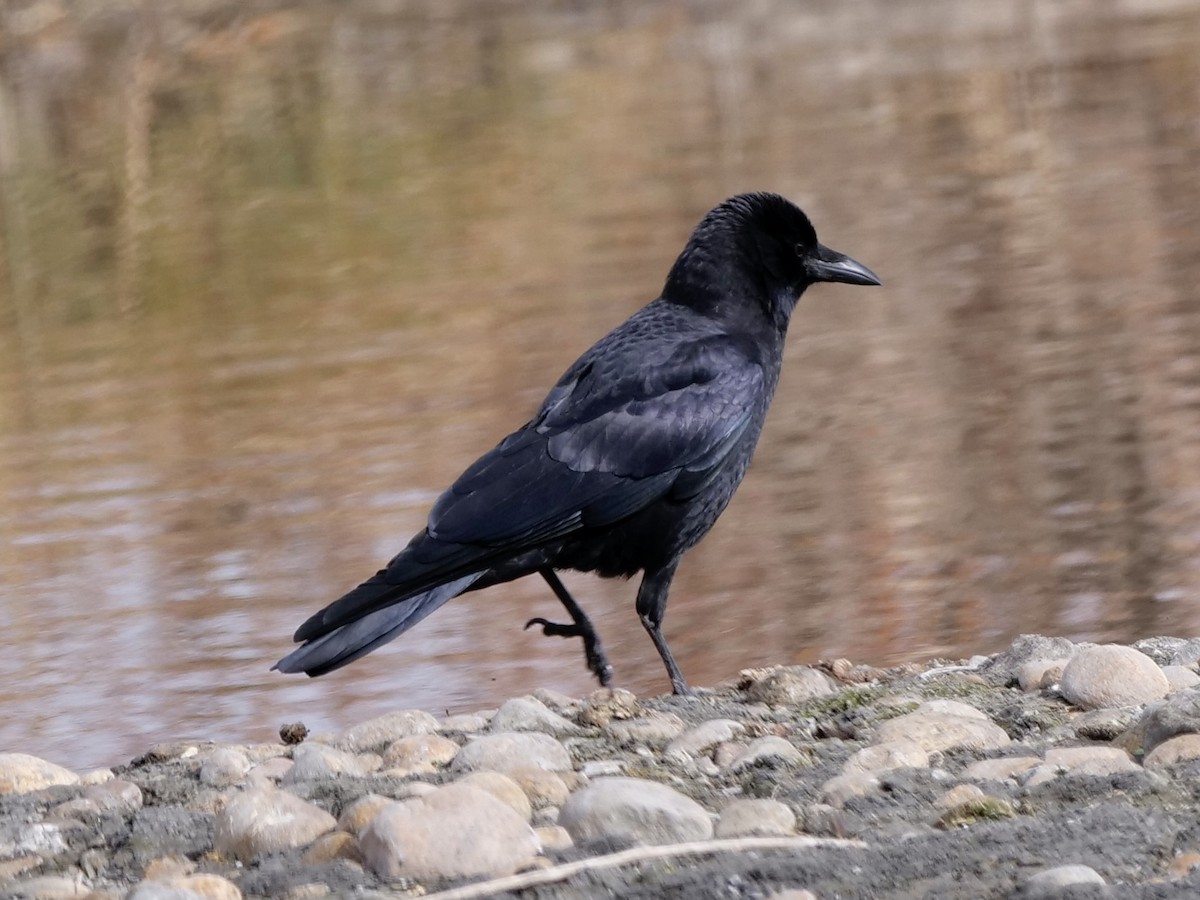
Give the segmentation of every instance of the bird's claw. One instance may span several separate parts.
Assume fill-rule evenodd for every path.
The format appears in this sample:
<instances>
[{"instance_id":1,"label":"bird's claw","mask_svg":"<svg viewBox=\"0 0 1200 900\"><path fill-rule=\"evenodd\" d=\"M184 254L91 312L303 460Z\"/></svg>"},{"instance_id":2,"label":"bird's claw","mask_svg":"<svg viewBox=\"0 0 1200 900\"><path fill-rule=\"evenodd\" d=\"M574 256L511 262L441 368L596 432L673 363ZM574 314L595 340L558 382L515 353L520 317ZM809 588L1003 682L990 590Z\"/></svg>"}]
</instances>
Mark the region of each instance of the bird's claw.
<instances>
[{"instance_id":1,"label":"bird's claw","mask_svg":"<svg viewBox=\"0 0 1200 900\"><path fill-rule=\"evenodd\" d=\"M556 623L541 617L534 617L526 622L523 631L535 625L540 626L544 636L578 637L583 639L587 668L595 675L602 687L608 687L612 680L614 671L607 659L598 636L592 628L576 623Z\"/></svg>"}]
</instances>

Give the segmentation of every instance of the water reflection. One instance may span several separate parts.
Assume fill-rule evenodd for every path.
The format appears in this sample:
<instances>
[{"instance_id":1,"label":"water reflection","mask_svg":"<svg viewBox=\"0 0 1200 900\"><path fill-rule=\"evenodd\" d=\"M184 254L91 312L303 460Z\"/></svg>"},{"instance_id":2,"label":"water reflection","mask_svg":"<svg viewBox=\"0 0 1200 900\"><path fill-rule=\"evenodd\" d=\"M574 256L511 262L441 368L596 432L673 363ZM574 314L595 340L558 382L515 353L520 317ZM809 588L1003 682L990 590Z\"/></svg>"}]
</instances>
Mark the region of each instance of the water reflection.
<instances>
[{"instance_id":1,"label":"water reflection","mask_svg":"<svg viewBox=\"0 0 1200 900\"><path fill-rule=\"evenodd\" d=\"M542 585L517 583L451 604L397 645L318 682L268 674L299 620L385 560L422 522L431 499L472 459L523 418L577 352L652 296L698 215L736 190L771 187L803 203L827 241L868 262L888 283L880 293L814 289L795 318L782 385L754 468L726 517L681 569L667 625L672 645L694 683L712 682L747 665L845 655L875 663L991 649L1030 629L1098 640L1196 630L1200 583L1200 134L1200 4L902 2L707 4L285 4L258 14L206 0L171 10L119 4L80 14L37 0L0 14L0 745L80 766L117 761L164 737L269 738L282 719L330 730L400 705L462 711L544 684L577 693L591 689L577 647L518 630L527 616L555 611ZM632 614L633 586L567 577L604 632L623 686L663 691L661 666Z\"/></svg>"}]
</instances>

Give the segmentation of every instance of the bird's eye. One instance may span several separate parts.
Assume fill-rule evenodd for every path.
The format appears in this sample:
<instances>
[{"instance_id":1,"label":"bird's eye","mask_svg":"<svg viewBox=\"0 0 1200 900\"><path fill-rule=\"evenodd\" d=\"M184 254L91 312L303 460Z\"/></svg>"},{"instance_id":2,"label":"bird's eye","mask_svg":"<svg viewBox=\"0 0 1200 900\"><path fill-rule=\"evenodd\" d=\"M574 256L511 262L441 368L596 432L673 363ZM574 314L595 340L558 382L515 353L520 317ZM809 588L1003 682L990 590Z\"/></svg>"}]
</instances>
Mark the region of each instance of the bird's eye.
<instances>
[{"instance_id":1,"label":"bird's eye","mask_svg":"<svg viewBox=\"0 0 1200 900\"><path fill-rule=\"evenodd\" d=\"M802 243L797 243L794 248L797 255L798 256L802 257L806 255L806 246Z\"/></svg>"}]
</instances>

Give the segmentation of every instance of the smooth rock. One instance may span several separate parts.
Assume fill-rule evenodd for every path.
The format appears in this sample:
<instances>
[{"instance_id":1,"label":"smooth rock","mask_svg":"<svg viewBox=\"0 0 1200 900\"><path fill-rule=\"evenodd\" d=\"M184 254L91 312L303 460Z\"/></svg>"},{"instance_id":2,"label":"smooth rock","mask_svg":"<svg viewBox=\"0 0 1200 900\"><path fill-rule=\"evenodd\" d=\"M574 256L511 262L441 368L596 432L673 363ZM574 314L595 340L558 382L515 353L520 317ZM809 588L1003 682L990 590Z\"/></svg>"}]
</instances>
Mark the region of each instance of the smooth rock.
<instances>
[{"instance_id":1,"label":"smooth rock","mask_svg":"<svg viewBox=\"0 0 1200 900\"><path fill-rule=\"evenodd\" d=\"M284 757L276 757L253 766L246 775L246 781L255 783L259 787L270 786L280 782L295 764L291 759Z\"/></svg>"},{"instance_id":2,"label":"smooth rock","mask_svg":"<svg viewBox=\"0 0 1200 900\"><path fill-rule=\"evenodd\" d=\"M1120 707L1116 708L1099 709L1080 714L1070 723L1075 735L1081 739L1097 741L1111 741L1127 730L1137 717L1139 711L1134 707Z\"/></svg>"},{"instance_id":3,"label":"smooth rock","mask_svg":"<svg viewBox=\"0 0 1200 900\"><path fill-rule=\"evenodd\" d=\"M817 896L812 892L804 889L784 889L786 890L777 891L767 895L765 900L818 900Z\"/></svg>"},{"instance_id":4,"label":"smooth rock","mask_svg":"<svg viewBox=\"0 0 1200 900\"><path fill-rule=\"evenodd\" d=\"M208 756L201 767L199 778L202 783L214 787L227 787L243 781L251 768L250 760L244 752L235 748L223 747L215 750Z\"/></svg>"},{"instance_id":5,"label":"smooth rock","mask_svg":"<svg viewBox=\"0 0 1200 900\"><path fill-rule=\"evenodd\" d=\"M1071 703L1084 709L1093 709L1139 705L1159 699L1166 695L1170 686L1160 667L1148 656L1130 647L1111 644L1107 645L1083 647L1074 655L1064 669L1060 685L1063 696Z\"/></svg>"},{"instance_id":6,"label":"smooth rock","mask_svg":"<svg viewBox=\"0 0 1200 900\"><path fill-rule=\"evenodd\" d=\"M568 830L575 843L585 843L603 839L630 841L641 844L664 844L711 838L713 830L712 821L707 811L692 799L665 785L648 780L623 777L600 778L570 796L560 813L559 824Z\"/></svg>"},{"instance_id":7,"label":"smooth rock","mask_svg":"<svg viewBox=\"0 0 1200 900\"><path fill-rule=\"evenodd\" d=\"M841 809L852 799L877 792L880 787L879 778L872 774L863 772L856 772L836 776L826 781L821 787L820 794L822 802L836 809Z\"/></svg>"},{"instance_id":8,"label":"smooth rock","mask_svg":"<svg viewBox=\"0 0 1200 900\"><path fill-rule=\"evenodd\" d=\"M965 769L962 777L974 781L985 781L990 780L1001 781L1016 777L1041 764L1042 760L1038 757L1031 757L1019 756L982 760L972 764Z\"/></svg>"},{"instance_id":9,"label":"smooth rock","mask_svg":"<svg viewBox=\"0 0 1200 900\"><path fill-rule=\"evenodd\" d=\"M570 755L564 746L556 739L548 735L534 732L516 732L482 736L472 740L461 749L449 767L452 772L461 773L483 770L497 771L506 774L514 769L538 768L550 771L566 771L572 768Z\"/></svg>"},{"instance_id":10,"label":"smooth rock","mask_svg":"<svg viewBox=\"0 0 1200 900\"><path fill-rule=\"evenodd\" d=\"M478 713L470 713L447 716L439 722L439 732L444 733L455 733L472 734L480 732L486 729L490 723L490 716Z\"/></svg>"},{"instance_id":11,"label":"smooth rock","mask_svg":"<svg viewBox=\"0 0 1200 900\"><path fill-rule=\"evenodd\" d=\"M1046 637L1038 635L1019 635L1006 650L987 661L981 668L981 672L1004 681L1012 681L1017 679L1020 666L1027 662L1037 660L1054 660L1069 659L1076 651L1076 647L1070 640L1059 637Z\"/></svg>"},{"instance_id":12,"label":"smooth rock","mask_svg":"<svg viewBox=\"0 0 1200 900\"><path fill-rule=\"evenodd\" d=\"M1162 666L1162 671L1168 682L1169 688L1169 693L1195 687L1200 684L1200 675L1185 666L1173 665Z\"/></svg>"},{"instance_id":13,"label":"smooth rock","mask_svg":"<svg viewBox=\"0 0 1200 900\"><path fill-rule=\"evenodd\" d=\"M685 730L686 725L680 717L672 713L649 712L639 717L621 720L614 720L605 726L605 732L613 740L623 745L659 745L671 741Z\"/></svg>"},{"instance_id":14,"label":"smooth rock","mask_svg":"<svg viewBox=\"0 0 1200 900\"><path fill-rule=\"evenodd\" d=\"M125 900L205 900L202 896L196 892L159 881L147 881L140 882L130 893L125 896Z\"/></svg>"},{"instance_id":15,"label":"smooth rock","mask_svg":"<svg viewBox=\"0 0 1200 900\"><path fill-rule=\"evenodd\" d=\"M1019 888L1016 896L1024 900L1052 900L1063 895L1063 889L1077 885L1094 885L1103 886L1107 882L1093 869L1084 865L1064 865L1038 872L1027 879Z\"/></svg>"},{"instance_id":16,"label":"smooth rock","mask_svg":"<svg viewBox=\"0 0 1200 900\"><path fill-rule=\"evenodd\" d=\"M11 886L4 894L9 897L18 897L22 900L60 900L67 898L83 897L90 893L90 888L82 878L63 875L43 875Z\"/></svg>"},{"instance_id":17,"label":"smooth rock","mask_svg":"<svg viewBox=\"0 0 1200 900\"><path fill-rule=\"evenodd\" d=\"M566 800L570 792L564 780L558 773L534 768L515 768L506 773L523 789L533 809L561 806Z\"/></svg>"},{"instance_id":18,"label":"smooth rock","mask_svg":"<svg viewBox=\"0 0 1200 900\"><path fill-rule=\"evenodd\" d=\"M1024 661L1017 668L1016 675L1018 683L1021 689L1027 692L1031 692L1050 687L1060 680L1068 659L1040 659Z\"/></svg>"},{"instance_id":19,"label":"smooth rock","mask_svg":"<svg viewBox=\"0 0 1200 900\"><path fill-rule=\"evenodd\" d=\"M945 792L934 801L934 805L941 809L951 809L962 805L966 803L982 799L987 796L984 791L975 785L967 784L959 784Z\"/></svg>"},{"instance_id":20,"label":"smooth rock","mask_svg":"<svg viewBox=\"0 0 1200 900\"><path fill-rule=\"evenodd\" d=\"M54 786L78 784L79 778L74 772L38 757L21 753L0 753L0 795L31 792Z\"/></svg>"},{"instance_id":21,"label":"smooth rock","mask_svg":"<svg viewBox=\"0 0 1200 900\"><path fill-rule=\"evenodd\" d=\"M752 740L727 766L728 772L737 773L761 764L804 765L807 761L806 756L786 739L775 735L769 735Z\"/></svg>"},{"instance_id":22,"label":"smooth rock","mask_svg":"<svg viewBox=\"0 0 1200 900\"><path fill-rule=\"evenodd\" d=\"M415 735L436 733L440 727L438 722L431 714L418 710L402 710L388 713L369 720L346 731L338 742L339 748L352 753L379 753L401 738Z\"/></svg>"},{"instance_id":23,"label":"smooth rock","mask_svg":"<svg viewBox=\"0 0 1200 900\"><path fill-rule=\"evenodd\" d=\"M797 705L816 699L838 693L840 686L824 672L804 666L769 668L750 683L745 691L748 700L775 706L786 706Z\"/></svg>"},{"instance_id":24,"label":"smooth rock","mask_svg":"<svg viewBox=\"0 0 1200 900\"><path fill-rule=\"evenodd\" d=\"M251 789L233 798L216 817L214 847L219 854L247 863L262 855L305 845L336 826L336 820L328 812L289 793L274 789Z\"/></svg>"},{"instance_id":25,"label":"smooth rock","mask_svg":"<svg viewBox=\"0 0 1200 900\"><path fill-rule=\"evenodd\" d=\"M100 768L86 772L79 777L79 784L86 785L102 784L115 778L115 774L112 769L106 768Z\"/></svg>"},{"instance_id":26,"label":"smooth rock","mask_svg":"<svg viewBox=\"0 0 1200 900\"><path fill-rule=\"evenodd\" d=\"M323 865L338 859L346 859L360 864L363 860L355 836L345 831L338 830L321 835L306 849L302 856L302 861L307 865Z\"/></svg>"},{"instance_id":27,"label":"smooth rock","mask_svg":"<svg viewBox=\"0 0 1200 900\"><path fill-rule=\"evenodd\" d=\"M563 714L576 710L583 703L579 699L549 688L541 687L534 690L532 696L537 700L556 712Z\"/></svg>"},{"instance_id":28,"label":"smooth rock","mask_svg":"<svg viewBox=\"0 0 1200 900\"><path fill-rule=\"evenodd\" d=\"M560 737L578 734L581 730L575 723L554 712L538 699L529 696L510 699L501 705L491 722L491 730L498 733L509 732L540 732Z\"/></svg>"},{"instance_id":29,"label":"smooth rock","mask_svg":"<svg viewBox=\"0 0 1200 900\"><path fill-rule=\"evenodd\" d=\"M379 769L382 763L381 758L373 754L354 754L326 745L307 742L296 746L293 752L293 765L281 779L282 784L295 784L300 782L331 779L342 775L361 776Z\"/></svg>"},{"instance_id":30,"label":"smooth rock","mask_svg":"<svg viewBox=\"0 0 1200 900\"><path fill-rule=\"evenodd\" d=\"M144 879L152 881L165 881L194 873L196 866L195 862L181 855L175 854L154 859L147 864L144 871Z\"/></svg>"},{"instance_id":31,"label":"smooth rock","mask_svg":"<svg viewBox=\"0 0 1200 900\"><path fill-rule=\"evenodd\" d=\"M768 799L746 799L735 801L722 810L715 831L715 836L719 838L754 836L790 835L795 833L796 818L791 809L779 801Z\"/></svg>"},{"instance_id":32,"label":"smooth rock","mask_svg":"<svg viewBox=\"0 0 1200 900\"><path fill-rule=\"evenodd\" d=\"M517 781L507 775L490 771L479 771L467 775L459 779L456 784L467 785L485 791L510 807L526 822L531 821L532 809L530 801Z\"/></svg>"},{"instance_id":33,"label":"smooth rock","mask_svg":"<svg viewBox=\"0 0 1200 900\"><path fill-rule=\"evenodd\" d=\"M412 771L434 771L450 763L460 750L460 745L451 739L435 734L402 737L388 746L382 757L382 763L385 768L392 769L397 768Z\"/></svg>"},{"instance_id":34,"label":"smooth rock","mask_svg":"<svg viewBox=\"0 0 1200 900\"><path fill-rule=\"evenodd\" d=\"M386 806L395 801L373 793L368 793L359 798L343 810L337 822L337 827L343 831L357 836L365 829L379 812Z\"/></svg>"},{"instance_id":35,"label":"smooth rock","mask_svg":"<svg viewBox=\"0 0 1200 900\"><path fill-rule=\"evenodd\" d=\"M1093 746L1089 747L1055 748L1047 751L1044 764L1034 769L1023 782L1026 787L1033 787L1052 780L1064 774L1077 775L1108 775L1138 771L1142 768L1123 749L1109 746Z\"/></svg>"},{"instance_id":36,"label":"smooth rock","mask_svg":"<svg viewBox=\"0 0 1200 900\"><path fill-rule=\"evenodd\" d=\"M1200 757L1200 734L1191 733L1178 735L1161 743L1145 756L1142 764L1148 769L1161 769L1192 760Z\"/></svg>"},{"instance_id":37,"label":"smooth rock","mask_svg":"<svg viewBox=\"0 0 1200 900\"><path fill-rule=\"evenodd\" d=\"M1164 741L1179 734L1190 733L1200 733L1200 688L1190 688L1173 693L1160 703L1151 705L1130 729L1138 738L1141 748L1147 753Z\"/></svg>"},{"instance_id":38,"label":"smooth rock","mask_svg":"<svg viewBox=\"0 0 1200 900\"><path fill-rule=\"evenodd\" d=\"M696 757L715 745L739 735L745 731L745 727L739 722L729 719L712 719L686 730L668 744L663 753L667 756L677 756Z\"/></svg>"},{"instance_id":39,"label":"smooth rock","mask_svg":"<svg viewBox=\"0 0 1200 900\"><path fill-rule=\"evenodd\" d=\"M136 784L120 779L114 779L103 783L89 786L83 792L82 798L91 802L102 812L117 812L128 815L142 808L144 801L142 791Z\"/></svg>"},{"instance_id":40,"label":"smooth rock","mask_svg":"<svg viewBox=\"0 0 1200 900\"><path fill-rule=\"evenodd\" d=\"M574 844L569 832L563 827L556 825L547 825L535 828L535 833L544 851L561 851L571 848Z\"/></svg>"},{"instance_id":41,"label":"smooth rock","mask_svg":"<svg viewBox=\"0 0 1200 900\"><path fill-rule=\"evenodd\" d=\"M242 900L242 894L238 887L231 881L216 874L204 873L175 876L163 882L166 887L182 890L207 900Z\"/></svg>"},{"instance_id":42,"label":"smooth rock","mask_svg":"<svg viewBox=\"0 0 1200 900\"><path fill-rule=\"evenodd\" d=\"M892 740L865 747L854 753L843 765L843 774L862 773L878 773L903 768L923 768L929 765L928 753L919 745L912 740Z\"/></svg>"},{"instance_id":43,"label":"smooth rock","mask_svg":"<svg viewBox=\"0 0 1200 900\"><path fill-rule=\"evenodd\" d=\"M1012 741L1004 730L987 719L986 715L973 708L954 701L939 700L921 704L916 711L882 722L876 730L875 743L905 740L913 741L928 753L941 752L953 749L988 750L1006 746Z\"/></svg>"},{"instance_id":44,"label":"smooth rock","mask_svg":"<svg viewBox=\"0 0 1200 900\"><path fill-rule=\"evenodd\" d=\"M456 878L493 877L510 874L531 862L540 850L536 834L525 821L506 804L487 792L467 785L451 784L421 798L390 804L382 810L360 836L359 845L367 867L385 878Z\"/></svg>"}]
</instances>

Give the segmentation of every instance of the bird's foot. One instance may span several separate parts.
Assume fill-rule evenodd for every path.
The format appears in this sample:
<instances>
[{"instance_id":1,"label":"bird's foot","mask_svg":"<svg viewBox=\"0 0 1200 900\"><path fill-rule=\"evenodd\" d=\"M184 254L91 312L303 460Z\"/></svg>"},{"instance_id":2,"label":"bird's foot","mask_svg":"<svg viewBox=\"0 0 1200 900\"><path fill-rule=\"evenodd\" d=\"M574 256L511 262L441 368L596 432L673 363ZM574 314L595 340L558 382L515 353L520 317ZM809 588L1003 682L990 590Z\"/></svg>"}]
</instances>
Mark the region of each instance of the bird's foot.
<instances>
[{"instance_id":1,"label":"bird's foot","mask_svg":"<svg viewBox=\"0 0 1200 900\"><path fill-rule=\"evenodd\" d=\"M533 625L541 626L544 635L562 637L578 637L583 639L587 668L595 675L602 687L608 687L612 681L613 669L608 660L598 635L589 623L556 623L540 617L536 617L529 620L524 627L525 631Z\"/></svg>"}]
</instances>

